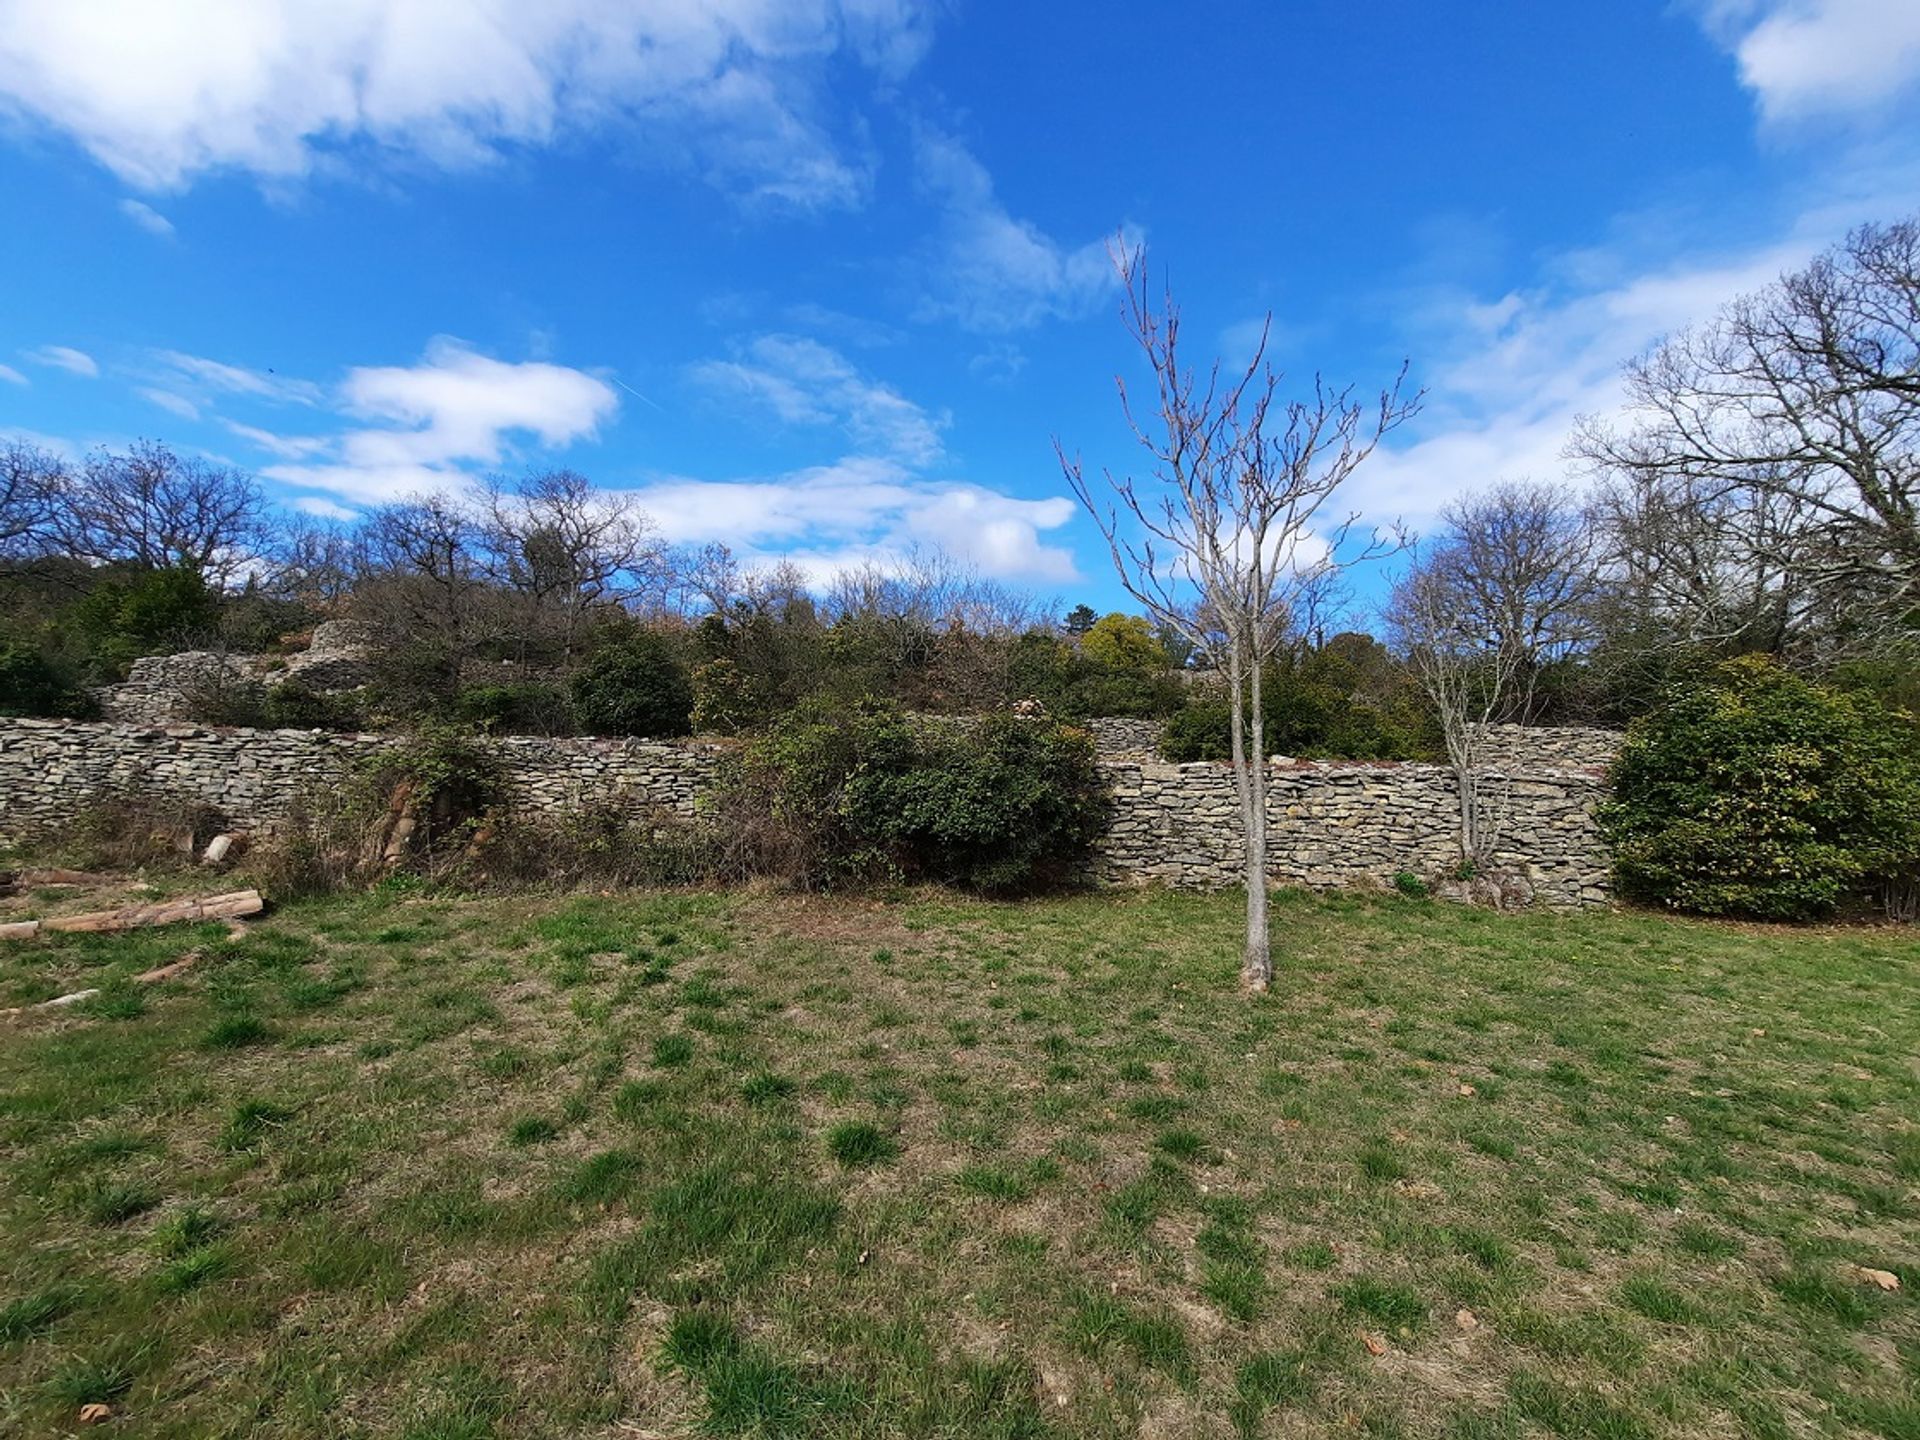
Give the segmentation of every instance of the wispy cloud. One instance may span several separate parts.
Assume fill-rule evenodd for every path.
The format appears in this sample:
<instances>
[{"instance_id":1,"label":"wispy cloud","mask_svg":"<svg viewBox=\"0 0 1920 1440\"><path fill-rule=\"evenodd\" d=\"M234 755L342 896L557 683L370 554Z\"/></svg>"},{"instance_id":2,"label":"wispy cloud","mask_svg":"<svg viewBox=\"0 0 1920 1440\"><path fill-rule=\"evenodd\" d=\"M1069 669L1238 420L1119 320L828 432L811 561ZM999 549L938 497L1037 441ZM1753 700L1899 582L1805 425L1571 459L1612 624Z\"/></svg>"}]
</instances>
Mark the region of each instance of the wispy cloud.
<instances>
[{"instance_id":1,"label":"wispy cloud","mask_svg":"<svg viewBox=\"0 0 1920 1440\"><path fill-rule=\"evenodd\" d=\"M788 335L763 335L745 344L736 359L703 361L691 371L696 382L721 397L744 402L752 412L770 415L787 426L837 426L859 447L878 451L917 469L933 463L943 455L941 433L951 421L945 413L931 414L889 386L862 374L841 353L814 340Z\"/></svg>"},{"instance_id":2,"label":"wispy cloud","mask_svg":"<svg viewBox=\"0 0 1920 1440\"><path fill-rule=\"evenodd\" d=\"M170 237L175 234L175 227L169 219L147 204L137 199L129 197L121 200L119 208L124 215L140 227L157 236Z\"/></svg>"},{"instance_id":3,"label":"wispy cloud","mask_svg":"<svg viewBox=\"0 0 1920 1440\"><path fill-rule=\"evenodd\" d=\"M199 408L190 400L176 393L154 387L139 387L136 393L153 404L183 419L197 421L200 417Z\"/></svg>"},{"instance_id":4,"label":"wispy cloud","mask_svg":"<svg viewBox=\"0 0 1920 1440\"><path fill-rule=\"evenodd\" d=\"M288 503L297 512L321 519L340 521L352 521L361 513L346 505L320 496L298 496Z\"/></svg>"},{"instance_id":5,"label":"wispy cloud","mask_svg":"<svg viewBox=\"0 0 1920 1440\"><path fill-rule=\"evenodd\" d=\"M1736 59L1742 84L1754 93L1763 115L1771 121L1792 121L1818 115L1855 114L1875 109L1920 82L1920 7L1911 0L1694 0L1706 28Z\"/></svg>"},{"instance_id":6,"label":"wispy cloud","mask_svg":"<svg viewBox=\"0 0 1920 1440\"><path fill-rule=\"evenodd\" d=\"M918 62L931 40L936 0L816 0L786 5L747 0L660 4L655 0L544 0L537 4L476 5L467 0L334 0L255 0L243 5L152 4L144 0L96 0L86 5L0 0L0 105L70 137L126 182L149 192L181 188L206 172L238 169L276 182L395 155L451 169L487 163L509 149L548 144L569 132L619 126L644 138L633 148L684 168L741 197L812 208L853 204L865 196L872 166L857 125L831 107L849 63L880 84L896 83Z\"/></svg>"},{"instance_id":7,"label":"wispy cloud","mask_svg":"<svg viewBox=\"0 0 1920 1440\"><path fill-rule=\"evenodd\" d=\"M1614 413L1624 402L1624 364L1679 328L1710 319L1724 305L1798 267L1860 220L1898 213L1871 203L1817 204L1774 236L1744 244L1696 247L1651 263L1593 248L1549 264L1540 288L1489 296L1440 287L1423 299L1409 295L1405 309L1421 314L1416 354L1428 356L1420 377L1429 389L1427 408L1403 436L1380 451L1357 473L1349 498L1373 518L1400 517L1420 526L1454 497L1507 479L1578 480L1564 454L1578 416Z\"/></svg>"},{"instance_id":8,"label":"wispy cloud","mask_svg":"<svg viewBox=\"0 0 1920 1440\"><path fill-rule=\"evenodd\" d=\"M320 403L324 392L320 386L308 380L280 375L270 370L253 369L173 350L155 351L155 359L169 375L168 383L177 386L183 384L213 394L311 406Z\"/></svg>"},{"instance_id":9,"label":"wispy cloud","mask_svg":"<svg viewBox=\"0 0 1920 1440\"><path fill-rule=\"evenodd\" d=\"M1114 232L1073 247L1063 245L1031 222L1013 216L998 198L989 172L959 139L933 128L921 127L915 144L919 187L939 211L940 234L926 262L926 291L920 307L921 318L949 318L972 332L1003 333L1027 329L1050 319L1080 317L1092 311L1117 283L1108 248ZM1130 225L1125 231L1127 244L1139 243L1140 233Z\"/></svg>"},{"instance_id":10,"label":"wispy cloud","mask_svg":"<svg viewBox=\"0 0 1920 1440\"><path fill-rule=\"evenodd\" d=\"M23 352L24 358L35 364L64 371L87 378L96 378L100 373L100 366L90 354L75 348L59 345L48 345Z\"/></svg>"},{"instance_id":11,"label":"wispy cloud","mask_svg":"<svg viewBox=\"0 0 1920 1440\"><path fill-rule=\"evenodd\" d=\"M0 382L24 386L29 384L27 377L20 371L8 365L0 363Z\"/></svg>"}]
</instances>

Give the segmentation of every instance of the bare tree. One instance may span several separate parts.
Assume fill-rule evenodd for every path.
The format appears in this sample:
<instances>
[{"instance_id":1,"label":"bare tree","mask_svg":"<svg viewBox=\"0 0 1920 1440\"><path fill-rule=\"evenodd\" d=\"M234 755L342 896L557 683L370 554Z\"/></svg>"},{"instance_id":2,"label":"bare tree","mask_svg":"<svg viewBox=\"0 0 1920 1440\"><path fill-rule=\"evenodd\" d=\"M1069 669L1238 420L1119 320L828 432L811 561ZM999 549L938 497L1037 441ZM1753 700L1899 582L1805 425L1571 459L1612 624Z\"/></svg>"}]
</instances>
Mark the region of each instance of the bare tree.
<instances>
[{"instance_id":1,"label":"bare tree","mask_svg":"<svg viewBox=\"0 0 1920 1440\"><path fill-rule=\"evenodd\" d=\"M1920 599L1920 220L1858 228L1844 243L1771 287L1733 302L1710 324L1678 334L1627 368L1632 424L1622 432L1595 420L1582 421L1572 453L1666 507L1712 517L1712 527L1687 526L1694 537L1747 551L1731 578L1793 607L1807 591L1844 596L1849 611L1868 604L1886 616L1904 616ZM1683 566L1684 582L1720 589L1722 577L1713 567ZM1834 613L1830 603L1808 611Z\"/></svg>"},{"instance_id":2,"label":"bare tree","mask_svg":"<svg viewBox=\"0 0 1920 1440\"><path fill-rule=\"evenodd\" d=\"M376 637L376 662L396 687L443 699L458 691L462 663L501 628L489 595L478 546L478 520L463 504L442 494L405 499L370 512L359 528L358 573L351 600L353 617L369 627Z\"/></svg>"},{"instance_id":3,"label":"bare tree","mask_svg":"<svg viewBox=\"0 0 1920 1440\"><path fill-rule=\"evenodd\" d=\"M0 442L0 560L17 561L38 555L54 538L56 521L71 478L68 465L56 455L20 441Z\"/></svg>"},{"instance_id":4,"label":"bare tree","mask_svg":"<svg viewBox=\"0 0 1920 1440\"><path fill-rule=\"evenodd\" d=\"M1403 398L1404 371L1374 402L1360 403L1350 389L1330 390L1316 377L1310 397L1275 407L1280 378L1265 362L1266 335L1243 370L1224 372L1216 361L1201 380L1180 358L1180 314L1169 291L1155 305L1143 253L1118 243L1111 252L1127 297L1122 317L1154 374L1153 404L1137 410L1124 378L1116 381L1124 414L1152 464L1145 480L1105 472L1107 495L1097 499L1080 463L1055 443L1066 478L1103 533L1122 584L1155 620L1184 636L1224 674L1230 709L1230 763L1245 839L1246 931L1241 980L1250 991L1269 987L1272 969L1267 913L1267 767L1261 701L1261 670L1286 637L1299 599L1323 583L1327 572L1351 563L1358 516L1335 516L1328 507L1385 434L1415 412L1420 397ZM1369 535L1362 556L1380 553L1385 543Z\"/></svg>"},{"instance_id":5,"label":"bare tree","mask_svg":"<svg viewBox=\"0 0 1920 1440\"><path fill-rule=\"evenodd\" d=\"M1754 488L1731 489L1681 474L1633 469L1604 475L1588 505L1589 526L1595 541L1599 588L1594 607L1597 633L1589 662L1610 690L1635 705L1663 685L1677 667L1705 658L1761 651L1815 666L1852 655L1883 654L1910 642L1902 615L1884 607L1882 594L1860 594L1856 585L1816 579L1818 538L1810 509L1788 492Z\"/></svg>"},{"instance_id":6,"label":"bare tree","mask_svg":"<svg viewBox=\"0 0 1920 1440\"><path fill-rule=\"evenodd\" d=\"M59 540L74 555L96 563L120 562L151 569L191 567L219 586L255 565L266 534L264 501L258 486L247 472L176 453L163 444L142 440L120 453L101 450L89 457L69 486L55 525Z\"/></svg>"},{"instance_id":7,"label":"bare tree","mask_svg":"<svg viewBox=\"0 0 1920 1440\"><path fill-rule=\"evenodd\" d=\"M361 570L361 547L358 535L339 525L303 516L291 517L267 545L262 579L267 592L298 602L315 611L329 612L343 604L350 597L357 572Z\"/></svg>"},{"instance_id":8,"label":"bare tree","mask_svg":"<svg viewBox=\"0 0 1920 1440\"><path fill-rule=\"evenodd\" d=\"M1461 858L1483 868L1491 861L1499 838L1502 810L1486 789L1488 727L1502 721L1526 722L1534 717L1538 682L1550 664L1573 657L1590 638L1597 585L1593 543L1582 511L1567 492L1550 486L1507 483L1444 508L1441 531L1394 586L1388 606L1388 625L1438 714L1448 758L1457 782Z\"/></svg>"},{"instance_id":9,"label":"bare tree","mask_svg":"<svg viewBox=\"0 0 1920 1440\"><path fill-rule=\"evenodd\" d=\"M490 578L523 601L517 635L523 669L534 649L552 648L563 662L574 659L586 623L596 611L619 607L659 584L664 571L664 550L654 537L652 523L629 497L597 491L583 475L562 468L528 475L510 493L496 480L480 490L481 527Z\"/></svg>"}]
</instances>

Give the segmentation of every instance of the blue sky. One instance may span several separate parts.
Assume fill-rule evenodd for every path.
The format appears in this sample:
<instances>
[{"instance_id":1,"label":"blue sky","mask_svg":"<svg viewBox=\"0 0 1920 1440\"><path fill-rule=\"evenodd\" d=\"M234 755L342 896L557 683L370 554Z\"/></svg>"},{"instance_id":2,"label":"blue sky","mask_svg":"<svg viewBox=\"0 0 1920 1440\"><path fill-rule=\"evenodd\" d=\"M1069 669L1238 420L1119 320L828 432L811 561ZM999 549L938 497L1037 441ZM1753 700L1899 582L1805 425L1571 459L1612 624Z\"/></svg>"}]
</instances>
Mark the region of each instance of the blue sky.
<instances>
[{"instance_id":1,"label":"blue sky","mask_svg":"<svg viewBox=\"0 0 1920 1440\"><path fill-rule=\"evenodd\" d=\"M254 469L283 504L331 517L477 475L565 463L638 498L672 541L724 540L749 558L791 555L816 570L921 544L955 551L990 574L1070 601L1119 602L1101 546L1060 482L1052 436L1100 466L1135 463L1112 393L1115 372L1133 374L1104 247L1116 233L1144 241L1183 299L1189 345L1239 357L1270 310L1276 362L1292 376L1380 385L1406 357L1428 404L1358 478L1351 499L1372 519L1424 524L1451 495L1507 477L1560 478L1572 418L1616 405L1619 362L1866 221L1920 209L1920 4L1913 0L1703 0L1435 5L1426 0L1028 6L965 0L635 0L168 0L0 0L0 428L76 452L145 435Z\"/></svg>"}]
</instances>

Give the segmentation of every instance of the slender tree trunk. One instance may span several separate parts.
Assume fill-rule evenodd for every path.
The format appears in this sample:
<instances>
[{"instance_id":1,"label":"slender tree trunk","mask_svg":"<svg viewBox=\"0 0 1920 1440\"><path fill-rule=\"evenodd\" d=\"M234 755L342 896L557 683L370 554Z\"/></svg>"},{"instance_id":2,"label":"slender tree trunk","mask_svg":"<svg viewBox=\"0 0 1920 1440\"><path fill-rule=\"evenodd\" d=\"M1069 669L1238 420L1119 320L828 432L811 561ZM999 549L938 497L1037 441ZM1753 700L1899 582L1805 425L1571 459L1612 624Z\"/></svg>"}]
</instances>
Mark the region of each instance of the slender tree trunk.
<instances>
[{"instance_id":1,"label":"slender tree trunk","mask_svg":"<svg viewBox=\"0 0 1920 1440\"><path fill-rule=\"evenodd\" d=\"M1262 710L1261 669L1256 646L1246 687L1250 698L1248 718L1252 751L1247 772L1249 798L1243 809L1247 819L1246 852L1247 924L1241 983L1248 991L1263 992L1270 987L1272 968L1268 920L1268 820L1267 807L1268 771Z\"/></svg>"}]
</instances>

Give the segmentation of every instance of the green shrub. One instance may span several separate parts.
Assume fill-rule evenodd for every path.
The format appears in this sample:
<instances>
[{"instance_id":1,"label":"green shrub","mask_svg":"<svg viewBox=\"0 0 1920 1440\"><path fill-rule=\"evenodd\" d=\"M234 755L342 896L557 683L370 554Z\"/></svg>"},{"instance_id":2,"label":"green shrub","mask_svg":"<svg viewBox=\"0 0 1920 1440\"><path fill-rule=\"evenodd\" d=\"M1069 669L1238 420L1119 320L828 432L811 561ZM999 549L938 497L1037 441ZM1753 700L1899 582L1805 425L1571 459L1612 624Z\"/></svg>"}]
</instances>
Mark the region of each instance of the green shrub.
<instances>
[{"instance_id":1,"label":"green shrub","mask_svg":"<svg viewBox=\"0 0 1920 1440\"><path fill-rule=\"evenodd\" d=\"M764 713L764 701L755 682L731 659L723 656L696 667L690 676L694 700L691 719L693 728L700 734L723 735L735 734L754 726Z\"/></svg>"},{"instance_id":2,"label":"green shrub","mask_svg":"<svg viewBox=\"0 0 1920 1440\"><path fill-rule=\"evenodd\" d=\"M1361 634L1341 634L1308 652L1284 655L1268 663L1262 672L1262 705L1265 746L1269 753L1312 758L1379 760L1427 759L1438 752L1438 739L1433 720L1410 677L1377 642ZM1221 688L1216 685L1195 689L1164 727L1162 755L1176 762L1226 759L1230 753L1230 710Z\"/></svg>"},{"instance_id":3,"label":"green shrub","mask_svg":"<svg viewBox=\"0 0 1920 1440\"><path fill-rule=\"evenodd\" d=\"M748 749L739 771L721 795L722 822L737 845L738 868L816 885L895 879L938 881L994 894L1027 891L1074 878L1106 821L1106 795L1088 735L1057 724L996 715L974 724L912 724L890 707L869 703L832 717L810 710L791 716Z\"/></svg>"},{"instance_id":4,"label":"green shrub","mask_svg":"<svg viewBox=\"0 0 1920 1440\"><path fill-rule=\"evenodd\" d=\"M1792 921L1823 915L1850 901L1909 894L1920 865L1920 760L1916 759L1913 720L1861 696L1812 683L1755 656L1724 663L1702 681L1671 691L1660 708L1634 723L1613 771L1613 797L1600 811L1621 891L1633 897L1697 913Z\"/></svg>"},{"instance_id":5,"label":"green shrub","mask_svg":"<svg viewBox=\"0 0 1920 1440\"><path fill-rule=\"evenodd\" d=\"M586 664L572 679L572 696L578 724L590 734L657 737L681 736L690 733L694 698L689 675L675 644L667 637L631 626L618 626L603 632Z\"/></svg>"},{"instance_id":6,"label":"green shrub","mask_svg":"<svg viewBox=\"0 0 1920 1440\"><path fill-rule=\"evenodd\" d=\"M73 608L70 618L77 629L91 641L97 655L110 666L123 667L139 656L175 652L204 641L216 630L219 614L218 596L195 568L175 567L136 572L99 581Z\"/></svg>"},{"instance_id":7,"label":"green shrub","mask_svg":"<svg viewBox=\"0 0 1920 1440\"><path fill-rule=\"evenodd\" d=\"M492 733L517 735L570 736L576 729L574 706L567 691L559 685L541 681L521 681L465 688L454 701L454 719Z\"/></svg>"},{"instance_id":8,"label":"green shrub","mask_svg":"<svg viewBox=\"0 0 1920 1440\"><path fill-rule=\"evenodd\" d=\"M74 674L36 646L18 641L0 641L0 715L12 716L85 718L97 708Z\"/></svg>"}]
</instances>

